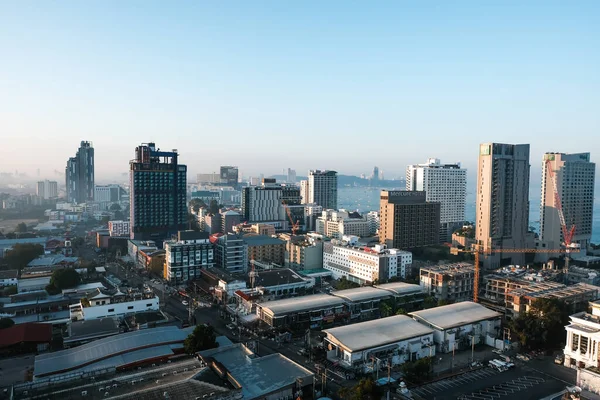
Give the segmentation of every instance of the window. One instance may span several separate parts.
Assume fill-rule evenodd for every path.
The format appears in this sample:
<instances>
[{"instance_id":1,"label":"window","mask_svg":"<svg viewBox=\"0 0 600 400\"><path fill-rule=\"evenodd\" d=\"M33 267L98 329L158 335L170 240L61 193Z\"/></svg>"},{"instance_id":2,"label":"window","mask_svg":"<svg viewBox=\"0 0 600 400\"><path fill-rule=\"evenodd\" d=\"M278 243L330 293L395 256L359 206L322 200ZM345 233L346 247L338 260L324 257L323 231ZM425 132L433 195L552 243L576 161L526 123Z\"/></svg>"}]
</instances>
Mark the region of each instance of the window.
<instances>
[{"instance_id":1,"label":"window","mask_svg":"<svg viewBox=\"0 0 600 400\"><path fill-rule=\"evenodd\" d=\"M128 306L127 309L130 310L134 308L134 306Z\"/></svg>"},{"instance_id":2,"label":"window","mask_svg":"<svg viewBox=\"0 0 600 400\"><path fill-rule=\"evenodd\" d=\"M151 307L152 305L153 304L149 303L145 305L148 307Z\"/></svg>"},{"instance_id":3,"label":"window","mask_svg":"<svg viewBox=\"0 0 600 400\"><path fill-rule=\"evenodd\" d=\"M112 309L108 309L109 314L110 312L114 312L114 308Z\"/></svg>"}]
</instances>

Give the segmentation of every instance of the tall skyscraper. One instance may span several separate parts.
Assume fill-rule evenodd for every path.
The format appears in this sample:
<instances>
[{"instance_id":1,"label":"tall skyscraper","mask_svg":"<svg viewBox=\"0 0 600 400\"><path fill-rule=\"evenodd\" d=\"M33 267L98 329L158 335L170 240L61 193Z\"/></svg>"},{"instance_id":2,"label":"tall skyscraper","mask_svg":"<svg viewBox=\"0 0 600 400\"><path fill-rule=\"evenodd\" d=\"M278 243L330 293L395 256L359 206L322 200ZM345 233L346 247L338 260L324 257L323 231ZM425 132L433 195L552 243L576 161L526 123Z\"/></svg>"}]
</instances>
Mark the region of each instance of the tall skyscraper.
<instances>
[{"instance_id":1,"label":"tall skyscraper","mask_svg":"<svg viewBox=\"0 0 600 400\"><path fill-rule=\"evenodd\" d=\"M37 195L45 199L50 199L58 197L58 186L56 181L45 180L37 182Z\"/></svg>"},{"instance_id":2,"label":"tall skyscraper","mask_svg":"<svg viewBox=\"0 0 600 400\"><path fill-rule=\"evenodd\" d=\"M82 141L75 157L69 158L65 171L67 201L74 203L82 203L94 200L94 149L91 142L86 141Z\"/></svg>"},{"instance_id":3,"label":"tall skyscraper","mask_svg":"<svg viewBox=\"0 0 600 400\"><path fill-rule=\"evenodd\" d=\"M178 163L178 155L177 150L170 151L161 151L155 147L155 143L145 143L135 148L135 159L130 162L130 215L131 239L150 240L160 241L186 228L187 224L186 183L187 167Z\"/></svg>"},{"instance_id":4,"label":"tall skyscraper","mask_svg":"<svg viewBox=\"0 0 600 400\"><path fill-rule=\"evenodd\" d=\"M315 203L323 207L323 209L337 209L338 200L337 197L337 172L335 171L323 170L325 171L317 170L310 170L308 178L308 187L309 203Z\"/></svg>"},{"instance_id":5,"label":"tall skyscraper","mask_svg":"<svg viewBox=\"0 0 600 400\"><path fill-rule=\"evenodd\" d=\"M309 181L307 180L301 180L300 183L300 187L301 203L304 204L309 204Z\"/></svg>"},{"instance_id":6,"label":"tall skyscraper","mask_svg":"<svg viewBox=\"0 0 600 400\"><path fill-rule=\"evenodd\" d=\"M484 252L491 250L526 248L531 245L527 238L529 222L529 183L530 169L529 158L530 146L526 144L513 145L509 144L487 143L480 145L476 205L476 240L483 248ZM518 253L496 253L481 256L484 268L489 269L497 268L504 264L524 264L524 254Z\"/></svg>"},{"instance_id":7,"label":"tall skyscraper","mask_svg":"<svg viewBox=\"0 0 600 400\"><path fill-rule=\"evenodd\" d=\"M379 168L376 166L375 166L372 173L371 178L372 181L378 181L379 179Z\"/></svg>"},{"instance_id":8,"label":"tall skyscraper","mask_svg":"<svg viewBox=\"0 0 600 400\"><path fill-rule=\"evenodd\" d=\"M575 224L575 231L571 242L580 244L581 250L585 251L590 242L592 233L595 177L595 163L590 162L590 153L567 154L563 153L546 153L543 158L540 216L540 241L549 249L559 249L564 240L560 222L556 199L554 195L555 184L548 168L552 170L561 200L564 217L568 230Z\"/></svg>"},{"instance_id":9,"label":"tall skyscraper","mask_svg":"<svg viewBox=\"0 0 600 400\"><path fill-rule=\"evenodd\" d=\"M440 159L430 158L425 164L409 165L406 171L406 190L411 191L426 191L426 200L430 202L438 202L441 204L440 219L440 240L445 242L451 240L451 236L454 230L465 222L466 184L466 169L462 169L459 163L455 164L441 164Z\"/></svg>"},{"instance_id":10,"label":"tall skyscraper","mask_svg":"<svg viewBox=\"0 0 600 400\"><path fill-rule=\"evenodd\" d=\"M287 183L292 183L292 184L296 183L296 171L290 168L288 168L287 171Z\"/></svg>"}]
</instances>

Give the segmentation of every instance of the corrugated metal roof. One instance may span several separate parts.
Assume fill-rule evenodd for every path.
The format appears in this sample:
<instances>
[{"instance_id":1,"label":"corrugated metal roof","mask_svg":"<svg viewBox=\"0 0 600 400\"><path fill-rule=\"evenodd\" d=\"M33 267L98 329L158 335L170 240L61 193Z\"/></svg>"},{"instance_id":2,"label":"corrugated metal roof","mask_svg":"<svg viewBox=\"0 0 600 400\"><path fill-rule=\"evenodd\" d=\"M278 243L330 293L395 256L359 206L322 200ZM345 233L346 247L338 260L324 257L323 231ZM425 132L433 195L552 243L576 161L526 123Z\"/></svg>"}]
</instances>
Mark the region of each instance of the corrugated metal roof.
<instances>
[{"instance_id":1,"label":"corrugated metal roof","mask_svg":"<svg viewBox=\"0 0 600 400\"><path fill-rule=\"evenodd\" d=\"M94 364L103 359L116 356L124 352L134 352L141 347L154 348L174 342L183 342L192 331L194 327L179 329L175 325L125 333L102 339L74 348L36 356L34 366L34 376L54 374L73 370L88 364Z\"/></svg>"},{"instance_id":2,"label":"corrugated metal roof","mask_svg":"<svg viewBox=\"0 0 600 400\"><path fill-rule=\"evenodd\" d=\"M403 295L411 293L418 293L423 291L422 287L417 284L411 284L403 282L391 282L393 283L388 283L377 285L375 287L393 292L399 295Z\"/></svg>"},{"instance_id":3,"label":"corrugated metal roof","mask_svg":"<svg viewBox=\"0 0 600 400\"><path fill-rule=\"evenodd\" d=\"M398 315L390 317L329 329L323 331L334 338L338 342L345 347L352 351L358 351L366 349L395 343L404 340L414 338L433 333L433 330L404 315Z\"/></svg>"},{"instance_id":4,"label":"corrugated metal roof","mask_svg":"<svg viewBox=\"0 0 600 400\"><path fill-rule=\"evenodd\" d=\"M470 301L466 301L457 303L409 313L412 316L440 329L448 329L481 321L500 317L500 314L481 305Z\"/></svg>"},{"instance_id":5,"label":"corrugated metal roof","mask_svg":"<svg viewBox=\"0 0 600 400\"><path fill-rule=\"evenodd\" d=\"M390 297L393 295L388 291L374 287L368 286L362 287L335 291L331 293L334 296L340 297L349 301L355 302L359 302L374 299L378 299Z\"/></svg>"},{"instance_id":6,"label":"corrugated metal roof","mask_svg":"<svg viewBox=\"0 0 600 400\"><path fill-rule=\"evenodd\" d=\"M270 310L273 315L312 310L335 306L341 306L346 302L341 298L325 294L317 294L315 295L311 295L293 298L271 301L259 304L262 308Z\"/></svg>"}]
</instances>

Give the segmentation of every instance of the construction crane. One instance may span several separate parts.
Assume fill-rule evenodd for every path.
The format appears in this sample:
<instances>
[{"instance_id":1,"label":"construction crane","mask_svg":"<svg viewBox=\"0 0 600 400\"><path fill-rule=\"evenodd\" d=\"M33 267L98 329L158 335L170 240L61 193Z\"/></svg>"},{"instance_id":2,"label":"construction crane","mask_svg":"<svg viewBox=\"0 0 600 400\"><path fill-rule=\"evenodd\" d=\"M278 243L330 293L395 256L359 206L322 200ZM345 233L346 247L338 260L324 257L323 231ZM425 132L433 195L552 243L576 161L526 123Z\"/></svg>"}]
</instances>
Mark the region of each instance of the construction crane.
<instances>
[{"instance_id":1,"label":"construction crane","mask_svg":"<svg viewBox=\"0 0 600 400\"><path fill-rule=\"evenodd\" d=\"M576 228L575 223L569 228L567 228L566 221L562 206L562 201L559 190L558 185L557 177L552 168L551 159L547 157L546 164L547 172L551 178L553 186L553 191L555 206L557 210L564 242L563 243L565 250L565 265L564 270L565 274L568 274L569 263L570 259L570 252L578 252L580 248L579 243L572 243Z\"/></svg>"},{"instance_id":2,"label":"construction crane","mask_svg":"<svg viewBox=\"0 0 600 400\"><path fill-rule=\"evenodd\" d=\"M480 274L480 255L490 255L494 253L518 253L522 254L527 253L529 254L534 253L566 253L572 251L578 252L580 249L569 249L571 250L563 249L488 249L484 250L481 244L474 244L472 249L464 249L453 247L449 250L452 255L457 255L460 253L470 253L474 254L474 276L473 297L473 301L477 303L478 301Z\"/></svg>"},{"instance_id":3,"label":"construction crane","mask_svg":"<svg viewBox=\"0 0 600 400\"><path fill-rule=\"evenodd\" d=\"M299 221L294 222L293 219L291 212L285 201L282 201L282 204L286 211L289 220L291 225L292 236L295 236L297 231L299 228Z\"/></svg>"}]
</instances>

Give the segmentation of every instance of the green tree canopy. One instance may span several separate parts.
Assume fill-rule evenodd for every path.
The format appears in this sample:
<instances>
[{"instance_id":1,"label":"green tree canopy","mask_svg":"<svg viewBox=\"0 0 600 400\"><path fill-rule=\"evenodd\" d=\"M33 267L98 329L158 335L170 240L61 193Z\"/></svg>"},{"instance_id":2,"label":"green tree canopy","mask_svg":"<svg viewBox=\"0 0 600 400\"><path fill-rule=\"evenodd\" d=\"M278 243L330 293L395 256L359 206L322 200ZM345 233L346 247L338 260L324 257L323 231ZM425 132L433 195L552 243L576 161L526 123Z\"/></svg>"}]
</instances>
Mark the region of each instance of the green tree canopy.
<instances>
[{"instance_id":1,"label":"green tree canopy","mask_svg":"<svg viewBox=\"0 0 600 400\"><path fill-rule=\"evenodd\" d=\"M338 290L348 289L352 288L356 288L360 286L360 285L354 282L350 281L344 277L343 277L338 281L337 286L336 284Z\"/></svg>"},{"instance_id":2,"label":"green tree canopy","mask_svg":"<svg viewBox=\"0 0 600 400\"><path fill-rule=\"evenodd\" d=\"M426 309L432 308L437 306L438 303L435 298L431 296L426 296L423 303L423 308Z\"/></svg>"},{"instance_id":3,"label":"green tree canopy","mask_svg":"<svg viewBox=\"0 0 600 400\"><path fill-rule=\"evenodd\" d=\"M20 233L24 233L28 231L27 225L23 222L22 222L18 224L15 229L15 232Z\"/></svg>"},{"instance_id":4,"label":"green tree canopy","mask_svg":"<svg viewBox=\"0 0 600 400\"><path fill-rule=\"evenodd\" d=\"M407 362L402 364L400 368L405 380L411 383L416 384L424 382L430 379L431 375L432 367L432 360L429 356L412 362Z\"/></svg>"},{"instance_id":5,"label":"green tree canopy","mask_svg":"<svg viewBox=\"0 0 600 400\"><path fill-rule=\"evenodd\" d=\"M62 290L72 288L78 285L81 281L80 275L75 269L71 268L66 268L64 269L59 269L54 271L51 277L50 285L57 289Z\"/></svg>"},{"instance_id":6,"label":"green tree canopy","mask_svg":"<svg viewBox=\"0 0 600 400\"><path fill-rule=\"evenodd\" d=\"M216 335L212 326L206 325L198 325L190 335L185 339L184 343L184 347L185 351L189 354L193 354L199 351L205 350L218 347L218 343L216 341Z\"/></svg>"},{"instance_id":7,"label":"green tree canopy","mask_svg":"<svg viewBox=\"0 0 600 400\"><path fill-rule=\"evenodd\" d=\"M532 304L529 312L522 313L516 318L510 321L511 339L519 342L522 348L529 350L553 350L564 346L565 336L564 326L568 324L569 316L569 310L567 305L562 301L555 299L537 299Z\"/></svg>"},{"instance_id":8,"label":"green tree canopy","mask_svg":"<svg viewBox=\"0 0 600 400\"><path fill-rule=\"evenodd\" d=\"M344 387L337 393L341 398L345 400L371 400L380 399L382 395L382 389L377 386L371 377L361 379L355 386L351 387Z\"/></svg>"},{"instance_id":9,"label":"green tree canopy","mask_svg":"<svg viewBox=\"0 0 600 400\"><path fill-rule=\"evenodd\" d=\"M213 199L213 200L210 201L209 208L209 212L214 215L218 214L219 212L219 205L217 201Z\"/></svg>"},{"instance_id":10,"label":"green tree canopy","mask_svg":"<svg viewBox=\"0 0 600 400\"><path fill-rule=\"evenodd\" d=\"M15 323L12 319L8 318L0 318L0 329L3 329L8 328L14 325Z\"/></svg>"},{"instance_id":11,"label":"green tree canopy","mask_svg":"<svg viewBox=\"0 0 600 400\"><path fill-rule=\"evenodd\" d=\"M201 207L207 207L206 203L202 200L197 198L193 198L189 203L189 206L192 208L195 213L199 213L198 212Z\"/></svg>"},{"instance_id":12,"label":"green tree canopy","mask_svg":"<svg viewBox=\"0 0 600 400\"><path fill-rule=\"evenodd\" d=\"M27 264L39 256L44 254L44 249L42 245L36 244L25 243L23 244L15 244L12 249L7 252L4 258L5 263L8 265L9 269L21 269L26 268Z\"/></svg>"},{"instance_id":13,"label":"green tree canopy","mask_svg":"<svg viewBox=\"0 0 600 400\"><path fill-rule=\"evenodd\" d=\"M120 211L122 210L121 206L117 203L113 203L110 207L109 211Z\"/></svg>"}]
</instances>

